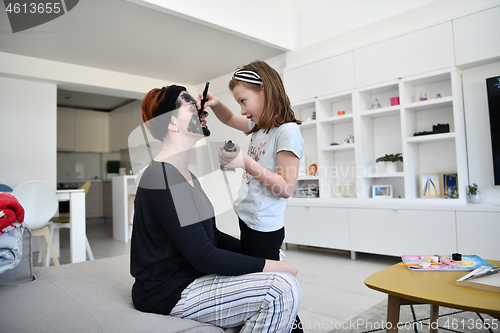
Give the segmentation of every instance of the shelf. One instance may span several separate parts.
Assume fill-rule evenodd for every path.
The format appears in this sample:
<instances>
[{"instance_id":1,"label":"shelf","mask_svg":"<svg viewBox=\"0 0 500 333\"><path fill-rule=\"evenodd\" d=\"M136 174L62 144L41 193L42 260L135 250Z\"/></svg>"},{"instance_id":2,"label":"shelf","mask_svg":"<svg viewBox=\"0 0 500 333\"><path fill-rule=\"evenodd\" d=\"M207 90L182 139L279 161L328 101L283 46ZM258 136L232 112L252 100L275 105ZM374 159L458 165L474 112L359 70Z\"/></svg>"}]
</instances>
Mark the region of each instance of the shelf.
<instances>
[{"instance_id":1,"label":"shelf","mask_svg":"<svg viewBox=\"0 0 500 333\"><path fill-rule=\"evenodd\" d=\"M301 125L299 127L300 129L304 129L313 128L316 126L317 121L316 120L313 120L309 121L303 121Z\"/></svg>"},{"instance_id":2,"label":"shelf","mask_svg":"<svg viewBox=\"0 0 500 333\"><path fill-rule=\"evenodd\" d=\"M315 114L315 120L304 121L301 126L304 143L304 153L308 161L315 161L327 170L336 171L337 176L299 177L300 184L317 184L320 188L320 199L332 199L337 195L333 190L338 183L355 182L361 190L355 198L337 200L361 204L366 201L378 205L385 201L370 198L372 185L387 184L392 186L396 197L401 196L401 200L392 199L386 201L403 203L418 202L424 205L437 201L443 205L454 204L463 204L466 200L463 196L455 201L437 200L427 200L419 197L420 190L419 186L420 172L430 170L456 171L460 177L458 183L466 184L467 167L463 159L465 147L462 138L465 134L462 119L458 116L462 111L462 104L454 92L461 91L461 77L458 70L451 68L406 78L366 87L359 88L301 103L294 107L305 119ZM373 168L374 161L381 155L402 152L405 159L405 168L398 172L386 172L382 169ZM412 135L417 132L430 131L439 124L448 124L450 132L417 136ZM390 105L392 97L400 97L401 105ZM351 135L355 137L355 143L346 144L343 140ZM380 108L370 109L376 99L380 103ZM429 99L422 101L417 100L425 92ZM336 113L340 110L344 110L346 114L340 116ZM335 141L338 145L330 146Z\"/></svg>"},{"instance_id":3,"label":"shelf","mask_svg":"<svg viewBox=\"0 0 500 333\"><path fill-rule=\"evenodd\" d=\"M346 94L344 93L342 94L336 94L332 96L323 97L318 101L323 102L325 102L329 104L334 104L346 101L351 101L352 99L352 94L350 93Z\"/></svg>"},{"instance_id":4,"label":"shelf","mask_svg":"<svg viewBox=\"0 0 500 333\"><path fill-rule=\"evenodd\" d=\"M454 132L453 132L448 133L434 134L420 136L408 137L406 140L407 143L426 143L444 141L454 141L456 136Z\"/></svg>"},{"instance_id":5,"label":"shelf","mask_svg":"<svg viewBox=\"0 0 500 333\"><path fill-rule=\"evenodd\" d=\"M339 144L341 145L337 145L320 148L322 149L320 150L325 152L328 151L337 151L354 150L355 148L355 144Z\"/></svg>"},{"instance_id":6,"label":"shelf","mask_svg":"<svg viewBox=\"0 0 500 333\"><path fill-rule=\"evenodd\" d=\"M364 175L363 177L366 178L393 178L404 177L404 172L398 172L394 173L381 173Z\"/></svg>"},{"instance_id":7,"label":"shelf","mask_svg":"<svg viewBox=\"0 0 500 333\"><path fill-rule=\"evenodd\" d=\"M394 84L386 85L373 88L365 90L360 91L360 93L372 96L379 95L396 91L398 91L398 85L399 84L395 83ZM398 96L393 96L396 97Z\"/></svg>"},{"instance_id":8,"label":"shelf","mask_svg":"<svg viewBox=\"0 0 500 333\"><path fill-rule=\"evenodd\" d=\"M319 120L320 123L323 124L335 124L348 123L353 121L353 115L351 114L344 114L346 115L339 116L335 116L324 119Z\"/></svg>"},{"instance_id":9,"label":"shelf","mask_svg":"<svg viewBox=\"0 0 500 333\"><path fill-rule=\"evenodd\" d=\"M313 101L308 101L310 102L305 102L300 104L294 105L292 107L295 114L296 118L303 121L303 124L306 123L314 122L314 120L310 120L308 121L305 119L310 118L312 119L315 111L315 102Z\"/></svg>"},{"instance_id":10,"label":"shelf","mask_svg":"<svg viewBox=\"0 0 500 333\"><path fill-rule=\"evenodd\" d=\"M472 204L467 205L458 203L448 199L439 200L425 199L403 199L397 198L385 199L363 198L299 198L291 196L287 201L287 207L323 207L346 208L388 209L403 210L442 211L466 210L468 207L479 208L479 205L475 206ZM498 212L498 209L493 210Z\"/></svg>"},{"instance_id":11,"label":"shelf","mask_svg":"<svg viewBox=\"0 0 500 333\"><path fill-rule=\"evenodd\" d=\"M302 177L298 177L297 180L298 181L316 180L319 180L319 176L304 176Z\"/></svg>"},{"instance_id":12,"label":"shelf","mask_svg":"<svg viewBox=\"0 0 500 333\"><path fill-rule=\"evenodd\" d=\"M432 76L426 76L418 79L408 80L404 82L412 86L419 86L442 82L447 82L451 81L451 77L450 73L446 72L448 73L444 73Z\"/></svg>"},{"instance_id":13,"label":"shelf","mask_svg":"<svg viewBox=\"0 0 500 333\"><path fill-rule=\"evenodd\" d=\"M301 111L305 110L314 109L315 107L315 103L312 99L311 101L307 101L293 105L293 110L296 111Z\"/></svg>"},{"instance_id":14,"label":"shelf","mask_svg":"<svg viewBox=\"0 0 500 333\"><path fill-rule=\"evenodd\" d=\"M293 195L287 200L294 200L292 199L298 200L302 199L302 200L306 199L304 200L320 200L320 198L318 197L312 197L297 195Z\"/></svg>"},{"instance_id":15,"label":"shelf","mask_svg":"<svg viewBox=\"0 0 500 333\"><path fill-rule=\"evenodd\" d=\"M360 116L363 117L371 118L384 117L395 115L399 115L400 113L401 106L399 105L395 105L397 106L392 106L378 109L374 109L360 112Z\"/></svg>"},{"instance_id":16,"label":"shelf","mask_svg":"<svg viewBox=\"0 0 500 333\"><path fill-rule=\"evenodd\" d=\"M432 99L424 101L420 101L409 104L405 107L406 109L416 111L421 111L442 108L452 107L453 105L453 98L454 97L451 96L447 97L435 99Z\"/></svg>"}]
</instances>

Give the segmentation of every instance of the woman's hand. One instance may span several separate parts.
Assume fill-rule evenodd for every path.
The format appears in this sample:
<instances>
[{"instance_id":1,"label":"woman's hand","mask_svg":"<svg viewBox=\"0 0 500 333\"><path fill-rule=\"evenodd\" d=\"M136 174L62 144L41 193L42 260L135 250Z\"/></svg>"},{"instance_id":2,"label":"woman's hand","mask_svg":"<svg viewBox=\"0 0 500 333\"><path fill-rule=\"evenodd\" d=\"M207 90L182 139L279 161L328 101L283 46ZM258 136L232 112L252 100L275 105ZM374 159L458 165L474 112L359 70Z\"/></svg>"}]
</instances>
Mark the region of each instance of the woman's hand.
<instances>
[{"instance_id":1,"label":"woman's hand","mask_svg":"<svg viewBox=\"0 0 500 333\"><path fill-rule=\"evenodd\" d=\"M245 169L245 164L244 162L245 156L249 156L244 152L243 152L239 146L235 144L236 150L235 152L228 152L222 147L220 148L218 153L219 159L220 164L230 169L242 168Z\"/></svg>"},{"instance_id":2,"label":"woman's hand","mask_svg":"<svg viewBox=\"0 0 500 333\"><path fill-rule=\"evenodd\" d=\"M270 260L266 259L265 265L263 271L264 272L282 272L290 274L295 277L297 276L298 270L296 267L285 261L280 261Z\"/></svg>"}]
</instances>

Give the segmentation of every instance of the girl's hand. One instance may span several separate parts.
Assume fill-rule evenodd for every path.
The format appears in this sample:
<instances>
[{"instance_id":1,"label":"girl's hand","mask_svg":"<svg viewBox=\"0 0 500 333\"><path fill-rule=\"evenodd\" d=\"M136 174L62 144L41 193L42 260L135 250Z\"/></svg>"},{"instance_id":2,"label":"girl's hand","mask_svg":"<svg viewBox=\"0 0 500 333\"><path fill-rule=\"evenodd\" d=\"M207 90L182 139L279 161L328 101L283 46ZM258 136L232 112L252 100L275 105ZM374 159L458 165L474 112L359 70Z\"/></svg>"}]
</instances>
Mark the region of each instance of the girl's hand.
<instances>
[{"instance_id":1,"label":"girl's hand","mask_svg":"<svg viewBox=\"0 0 500 333\"><path fill-rule=\"evenodd\" d=\"M280 261L268 260L266 259L265 265L263 271L264 272L282 272L290 274L295 277L297 276L298 270L296 267L285 261Z\"/></svg>"},{"instance_id":2,"label":"girl's hand","mask_svg":"<svg viewBox=\"0 0 500 333\"><path fill-rule=\"evenodd\" d=\"M219 102L219 100L209 92L207 92L207 94L205 104L204 106L205 108L209 106L212 107L216 106ZM200 91L199 98L197 104L198 110L201 106L201 101L203 98L203 91L204 90Z\"/></svg>"},{"instance_id":3,"label":"girl's hand","mask_svg":"<svg viewBox=\"0 0 500 333\"><path fill-rule=\"evenodd\" d=\"M219 160L220 164L230 169L234 169L239 168L245 169L245 165L244 160L247 155L246 153L242 151L240 147L237 145L235 145L237 151L233 152L227 152L223 147L219 148L218 157L219 155Z\"/></svg>"}]
</instances>

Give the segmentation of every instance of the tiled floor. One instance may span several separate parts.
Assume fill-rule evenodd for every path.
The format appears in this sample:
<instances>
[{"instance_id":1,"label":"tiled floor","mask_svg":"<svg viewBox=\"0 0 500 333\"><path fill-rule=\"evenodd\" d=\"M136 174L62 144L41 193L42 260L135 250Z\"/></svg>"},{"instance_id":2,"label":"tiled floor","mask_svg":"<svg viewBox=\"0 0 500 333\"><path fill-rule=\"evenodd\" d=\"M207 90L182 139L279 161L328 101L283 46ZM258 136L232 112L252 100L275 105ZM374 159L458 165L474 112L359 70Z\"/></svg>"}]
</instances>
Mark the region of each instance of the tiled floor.
<instances>
[{"instance_id":1,"label":"tiled floor","mask_svg":"<svg viewBox=\"0 0 500 333\"><path fill-rule=\"evenodd\" d=\"M356 260L351 260L349 252L333 251L320 251L293 245L289 245L286 251L287 260L299 269L298 279L300 283L302 294L302 300L299 313L305 332L330 332L341 324L361 313L385 299L387 295L370 289L364 285L363 281L372 273L401 261L396 257L381 256L359 253ZM87 234L95 259L115 256L129 253L129 244L113 240L112 235L112 222L100 219L92 219L87 221ZM69 234L68 229L61 229L61 264L69 264ZM37 255L34 254L34 264L38 266Z\"/></svg>"}]
</instances>

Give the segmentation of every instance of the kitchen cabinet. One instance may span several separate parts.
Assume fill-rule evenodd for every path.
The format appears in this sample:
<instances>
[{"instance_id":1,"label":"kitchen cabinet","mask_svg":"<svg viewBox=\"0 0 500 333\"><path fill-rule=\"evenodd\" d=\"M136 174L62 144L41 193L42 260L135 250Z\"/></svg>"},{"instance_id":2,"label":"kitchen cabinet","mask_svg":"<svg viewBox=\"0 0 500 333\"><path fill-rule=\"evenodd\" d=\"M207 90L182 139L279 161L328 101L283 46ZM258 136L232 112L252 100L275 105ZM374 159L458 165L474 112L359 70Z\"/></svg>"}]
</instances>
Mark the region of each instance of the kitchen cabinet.
<instances>
[{"instance_id":1,"label":"kitchen cabinet","mask_svg":"<svg viewBox=\"0 0 500 333\"><path fill-rule=\"evenodd\" d=\"M109 151L117 151L130 148L128 146L128 137L136 128L142 124L142 118L141 105L142 101L135 101L113 111L109 113Z\"/></svg>"},{"instance_id":2,"label":"kitchen cabinet","mask_svg":"<svg viewBox=\"0 0 500 333\"><path fill-rule=\"evenodd\" d=\"M75 125L75 120L74 116L75 110L70 108L66 108L59 107L57 110L57 151L75 151L75 137L74 133Z\"/></svg>"},{"instance_id":3,"label":"kitchen cabinet","mask_svg":"<svg viewBox=\"0 0 500 333\"><path fill-rule=\"evenodd\" d=\"M498 238L500 234L500 212L495 212L459 211L457 214L457 233L458 251L461 253L478 255L486 259L496 259L500 258L500 242Z\"/></svg>"},{"instance_id":4,"label":"kitchen cabinet","mask_svg":"<svg viewBox=\"0 0 500 333\"><path fill-rule=\"evenodd\" d=\"M109 152L109 113L94 111L59 107L57 114L57 150L62 151L87 152Z\"/></svg>"},{"instance_id":5,"label":"kitchen cabinet","mask_svg":"<svg viewBox=\"0 0 500 333\"><path fill-rule=\"evenodd\" d=\"M109 141L108 114L103 112L91 111L75 111L75 151L80 152L104 152L109 151L109 143L107 148L105 143Z\"/></svg>"},{"instance_id":6,"label":"kitchen cabinet","mask_svg":"<svg viewBox=\"0 0 500 333\"><path fill-rule=\"evenodd\" d=\"M451 211L438 211L391 209L360 209L349 209L350 246L352 251L398 256L405 254L449 254L455 252L456 246L455 212Z\"/></svg>"},{"instance_id":7,"label":"kitchen cabinet","mask_svg":"<svg viewBox=\"0 0 500 333\"><path fill-rule=\"evenodd\" d=\"M112 211L113 213L112 204L112 182L110 181L103 181L102 184L102 216L106 218L112 218L113 216Z\"/></svg>"},{"instance_id":8,"label":"kitchen cabinet","mask_svg":"<svg viewBox=\"0 0 500 333\"><path fill-rule=\"evenodd\" d=\"M372 200L348 199L341 200L301 198L302 199L288 199L285 214L285 243L304 245L334 249L350 250L353 260L356 252L360 252L394 256L405 254L433 254L448 255L455 252L478 255L487 259L494 259L500 257L500 244L497 239L500 232L500 206L496 204L436 204L430 205L423 202L404 203L402 199L392 203L388 200L379 199L377 203Z\"/></svg>"},{"instance_id":9,"label":"kitchen cabinet","mask_svg":"<svg viewBox=\"0 0 500 333\"><path fill-rule=\"evenodd\" d=\"M354 58L355 78L356 86L361 87L399 78L442 69L448 67L455 66L452 22L448 22L413 32L354 50Z\"/></svg>"},{"instance_id":10,"label":"kitchen cabinet","mask_svg":"<svg viewBox=\"0 0 500 333\"><path fill-rule=\"evenodd\" d=\"M299 67L284 70L284 81L287 93L290 98L292 103L313 98L320 96L354 88L355 87L354 80L353 53L350 52L313 62Z\"/></svg>"},{"instance_id":11,"label":"kitchen cabinet","mask_svg":"<svg viewBox=\"0 0 500 333\"><path fill-rule=\"evenodd\" d=\"M497 58L500 53L500 39L497 33L491 33L495 31L500 31L500 5L487 10L482 11L453 20L453 27L456 57L456 66L462 66L483 61L490 61Z\"/></svg>"},{"instance_id":12,"label":"kitchen cabinet","mask_svg":"<svg viewBox=\"0 0 500 333\"><path fill-rule=\"evenodd\" d=\"M317 207L288 207L285 211L285 242L290 243L336 249L349 249L349 229L348 210L341 208Z\"/></svg>"}]
</instances>

